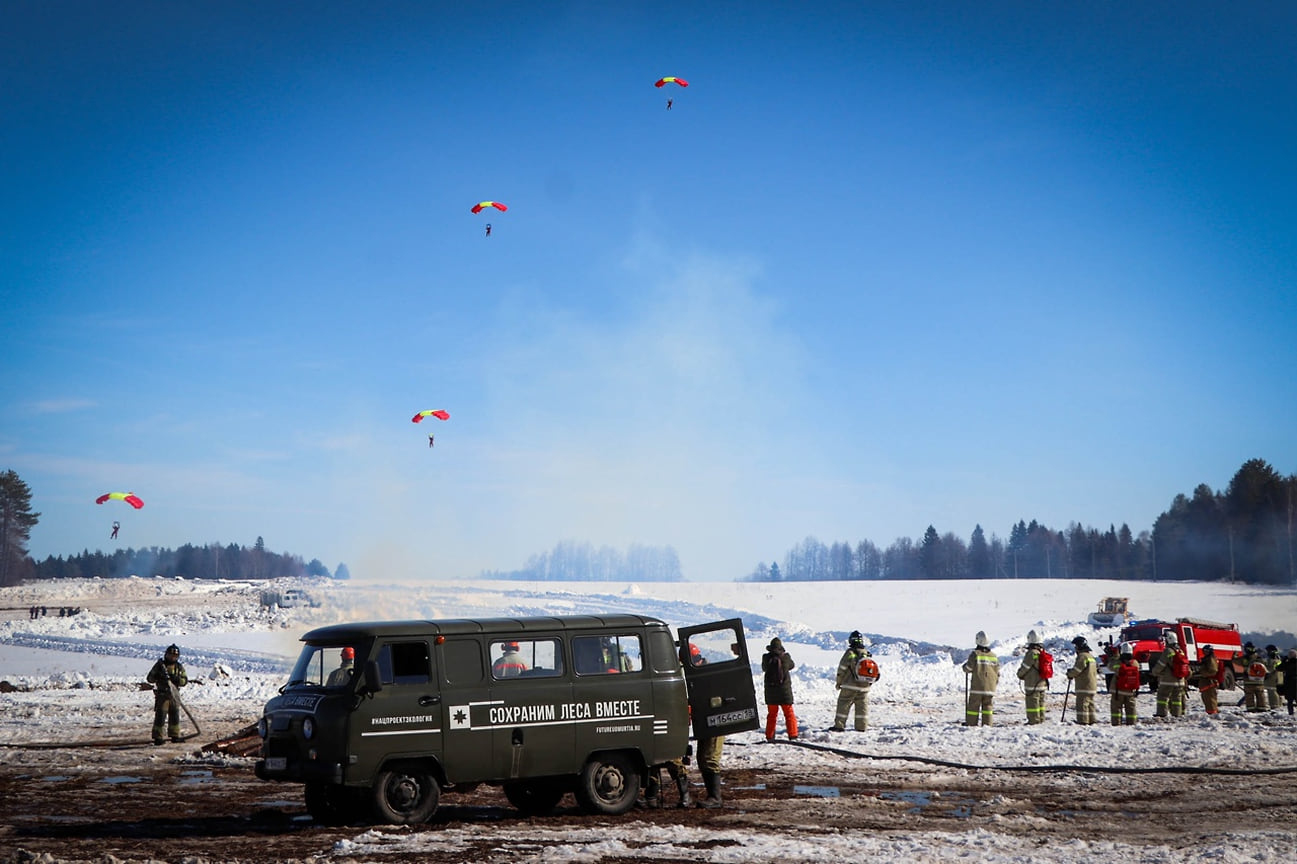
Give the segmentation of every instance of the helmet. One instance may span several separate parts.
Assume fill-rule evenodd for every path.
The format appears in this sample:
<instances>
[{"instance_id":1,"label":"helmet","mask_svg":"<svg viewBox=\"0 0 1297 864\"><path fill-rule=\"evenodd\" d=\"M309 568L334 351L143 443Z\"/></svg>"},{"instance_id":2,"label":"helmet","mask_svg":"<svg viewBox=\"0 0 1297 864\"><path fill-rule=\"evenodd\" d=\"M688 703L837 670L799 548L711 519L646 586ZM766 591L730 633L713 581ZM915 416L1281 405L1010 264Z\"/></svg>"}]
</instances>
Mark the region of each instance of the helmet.
<instances>
[{"instance_id":1,"label":"helmet","mask_svg":"<svg viewBox=\"0 0 1297 864\"><path fill-rule=\"evenodd\" d=\"M1038 645L1042 643L1037 632L1033 628L1027 635L1027 641L1029 645Z\"/></svg>"},{"instance_id":2,"label":"helmet","mask_svg":"<svg viewBox=\"0 0 1297 864\"><path fill-rule=\"evenodd\" d=\"M693 643L689 643L689 649L691 656L699 656L701 652L697 644Z\"/></svg>"},{"instance_id":3,"label":"helmet","mask_svg":"<svg viewBox=\"0 0 1297 864\"><path fill-rule=\"evenodd\" d=\"M1272 653L1277 653L1278 649L1276 645L1272 644L1266 645L1266 651Z\"/></svg>"},{"instance_id":4,"label":"helmet","mask_svg":"<svg viewBox=\"0 0 1297 864\"><path fill-rule=\"evenodd\" d=\"M1213 646L1209 644L1201 646L1201 653L1206 654L1213 654L1214 650Z\"/></svg>"},{"instance_id":5,"label":"helmet","mask_svg":"<svg viewBox=\"0 0 1297 864\"><path fill-rule=\"evenodd\" d=\"M165 651L165 656L172 657L170 656L179 657L180 653L179 647L175 644L170 644Z\"/></svg>"},{"instance_id":6,"label":"helmet","mask_svg":"<svg viewBox=\"0 0 1297 864\"><path fill-rule=\"evenodd\" d=\"M509 641L504 644L504 649L507 651L520 651L520 646L517 641Z\"/></svg>"},{"instance_id":7,"label":"helmet","mask_svg":"<svg viewBox=\"0 0 1297 864\"><path fill-rule=\"evenodd\" d=\"M849 646L853 648L865 648L865 643L862 634L857 629L849 635Z\"/></svg>"},{"instance_id":8,"label":"helmet","mask_svg":"<svg viewBox=\"0 0 1297 864\"><path fill-rule=\"evenodd\" d=\"M1255 651L1255 646L1253 642L1249 641L1243 645L1245 651Z\"/></svg>"},{"instance_id":9,"label":"helmet","mask_svg":"<svg viewBox=\"0 0 1297 864\"><path fill-rule=\"evenodd\" d=\"M1123 661L1129 661L1134 659L1134 655L1129 651L1125 651L1121 653L1120 658Z\"/></svg>"},{"instance_id":10,"label":"helmet","mask_svg":"<svg viewBox=\"0 0 1297 864\"><path fill-rule=\"evenodd\" d=\"M355 652L353 647L348 646L341 649L341 659L345 661L348 660L354 660Z\"/></svg>"},{"instance_id":11,"label":"helmet","mask_svg":"<svg viewBox=\"0 0 1297 864\"><path fill-rule=\"evenodd\" d=\"M975 637L976 646L982 648L989 648L989 640L984 631L978 631Z\"/></svg>"},{"instance_id":12,"label":"helmet","mask_svg":"<svg viewBox=\"0 0 1297 864\"><path fill-rule=\"evenodd\" d=\"M1178 638L1174 632L1168 631L1165 635L1165 642L1169 645L1174 645L1178 644Z\"/></svg>"},{"instance_id":13,"label":"helmet","mask_svg":"<svg viewBox=\"0 0 1297 864\"><path fill-rule=\"evenodd\" d=\"M1072 643L1078 651L1090 651L1090 647L1084 635L1073 638Z\"/></svg>"}]
</instances>

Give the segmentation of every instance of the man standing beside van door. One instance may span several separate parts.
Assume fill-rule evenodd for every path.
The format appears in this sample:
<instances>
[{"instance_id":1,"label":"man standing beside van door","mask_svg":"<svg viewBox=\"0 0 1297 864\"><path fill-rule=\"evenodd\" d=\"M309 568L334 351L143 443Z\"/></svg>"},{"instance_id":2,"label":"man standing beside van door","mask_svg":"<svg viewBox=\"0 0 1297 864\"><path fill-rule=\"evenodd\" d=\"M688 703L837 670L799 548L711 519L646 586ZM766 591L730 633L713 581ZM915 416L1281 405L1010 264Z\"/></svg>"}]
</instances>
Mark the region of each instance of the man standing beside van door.
<instances>
[{"instance_id":1,"label":"man standing beside van door","mask_svg":"<svg viewBox=\"0 0 1297 864\"><path fill-rule=\"evenodd\" d=\"M502 647L503 655L493 663L492 670L495 678L518 677L529 668L521 656L519 643L515 641L508 641Z\"/></svg>"}]
</instances>

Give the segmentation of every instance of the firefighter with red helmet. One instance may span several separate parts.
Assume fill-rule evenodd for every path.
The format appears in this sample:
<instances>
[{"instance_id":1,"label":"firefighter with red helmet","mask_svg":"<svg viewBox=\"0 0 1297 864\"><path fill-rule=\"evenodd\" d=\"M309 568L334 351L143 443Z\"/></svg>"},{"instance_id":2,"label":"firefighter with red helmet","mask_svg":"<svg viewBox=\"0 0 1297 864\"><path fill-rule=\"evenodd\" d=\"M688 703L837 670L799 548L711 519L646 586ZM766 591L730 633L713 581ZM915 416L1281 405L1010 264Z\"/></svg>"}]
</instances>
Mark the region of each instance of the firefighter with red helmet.
<instances>
[{"instance_id":1,"label":"firefighter with red helmet","mask_svg":"<svg viewBox=\"0 0 1297 864\"><path fill-rule=\"evenodd\" d=\"M1135 725L1137 721L1137 696L1141 685L1142 675L1140 666L1131 652L1125 650L1119 655L1120 662L1115 671L1111 692L1110 708L1111 712L1111 725Z\"/></svg>"},{"instance_id":2,"label":"firefighter with red helmet","mask_svg":"<svg viewBox=\"0 0 1297 864\"><path fill-rule=\"evenodd\" d=\"M1025 695L1027 722L1030 726L1045 722L1045 700L1049 685L1049 681L1043 674L1041 663L1044 647L1037 632L1033 629L1027 635L1027 649L1017 672L1017 677L1021 680Z\"/></svg>"},{"instance_id":3,"label":"firefighter with red helmet","mask_svg":"<svg viewBox=\"0 0 1297 864\"><path fill-rule=\"evenodd\" d=\"M1073 666L1066 671L1067 677L1074 682L1076 702L1075 706L1077 723L1083 725L1093 725L1096 720L1094 701L1098 686L1098 664L1085 637L1079 636L1071 640L1076 650L1076 658Z\"/></svg>"},{"instance_id":4,"label":"firefighter with red helmet","mask_svg":"<svg viewBox=\"0 0 1297 864\"><path fill-rule=\"evenodd\" d=\"M1155 716L1162 718L1184 716L1184 699L1187 675L1187 658L1178 642L1178 638L1174 632L1166 631L1164 638L1164 650L1150 672L1158 679L1157 699Z\"/></svg>"},{"instance_id":5,"label":"firefighter with red helmet","mask_svg":"<svg viewBox=\"0 0 1297 864\"><path fill-rule=\"evenodd\" d=\"M502 655L493 662L492 671L495 678L518 677L529 668L520 653L520 643L514 639L506 642L501 646Z\"/></svg>"},{"instance_id":6,"label":"firefighter with red helmet","mask_svg":"<svg viewBox=\"0 0 1297 864\"><path fill-rule=\"evenodd\" d=\"M353 647L348 646L342 648L340 652L340 666L333 670L326 681L326 686L332 687L337 686L345 686L349 684L354 674L354 666L355 652Z\"/></svg>"}]
</instances>

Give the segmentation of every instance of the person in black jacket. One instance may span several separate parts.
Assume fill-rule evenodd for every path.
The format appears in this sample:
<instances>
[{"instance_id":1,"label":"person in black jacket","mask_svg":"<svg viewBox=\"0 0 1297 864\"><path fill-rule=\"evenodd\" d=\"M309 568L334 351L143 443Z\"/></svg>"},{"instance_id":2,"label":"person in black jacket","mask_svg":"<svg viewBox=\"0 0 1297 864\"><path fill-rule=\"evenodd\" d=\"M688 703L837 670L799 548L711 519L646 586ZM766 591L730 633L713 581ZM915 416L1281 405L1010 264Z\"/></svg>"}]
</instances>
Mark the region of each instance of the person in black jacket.
<instances>
[{"instance_id":1,"label":"person in black jacket","mask_svg":"<svg viewBox=\"0 0 1297 864\"><path fill-rule=\"evenodd\" d=\"M1297 704L1297 647L1288 651L1285 659L1280 663L1279 670L1282 677L1282 682L1279 686L1279 691L1286 701L1287 711L1290 716L1294 714L1295 704Z\"/></svg>"},{"instance_id":2,"label":"person in black jacket","mask_svg":"<svg viewBox=\"0 0 1297 864\"><path fill-rule=\"evenodd\" d=\"M789 740L798 740L798 726L793 707L794 699L790 671L795 668L795 662L783 647L780 639L776 637L769 644L761 662L764 678L764 695L767 708L767 716L765 733L767 742L774 742L778 714L782 711Z\"/></svg>"}]
</instances>

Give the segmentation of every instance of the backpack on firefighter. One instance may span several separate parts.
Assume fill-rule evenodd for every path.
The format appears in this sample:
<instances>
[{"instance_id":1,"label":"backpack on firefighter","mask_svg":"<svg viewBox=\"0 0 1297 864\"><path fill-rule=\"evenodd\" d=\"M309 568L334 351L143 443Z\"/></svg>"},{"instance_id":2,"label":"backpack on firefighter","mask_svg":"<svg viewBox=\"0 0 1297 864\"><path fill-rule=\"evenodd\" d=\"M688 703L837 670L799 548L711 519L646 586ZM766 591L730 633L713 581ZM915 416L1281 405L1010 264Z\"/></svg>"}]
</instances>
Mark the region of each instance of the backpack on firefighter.
<instances>
[{"instance_id":1,"label":"backpack on firefighter","mask_svg":"<svg viewBox=\"0 0 1297 864\"><path fill-rule=\"evenodd\" d=\"M1054 673L1053 662L1053 656L1042 647L1038 653L1037 666L1038 672L1042 680L1048 681L1052 678Z\"/></svg>"},{"instance_id":2,"label":"backpack on firefighter","mask_svg":"<svg viewBox=\"0 0 1297 864\"><path fill-rule=\"evenodd\" d=\"M1191 666L1184 652L1176 651L1171 660L1170 668L1174 677L1180 679L1187 679L1191 673Z\"/></svg>"}]
</instances>

